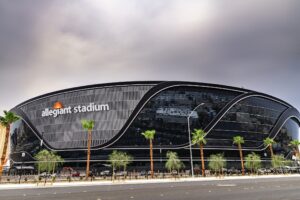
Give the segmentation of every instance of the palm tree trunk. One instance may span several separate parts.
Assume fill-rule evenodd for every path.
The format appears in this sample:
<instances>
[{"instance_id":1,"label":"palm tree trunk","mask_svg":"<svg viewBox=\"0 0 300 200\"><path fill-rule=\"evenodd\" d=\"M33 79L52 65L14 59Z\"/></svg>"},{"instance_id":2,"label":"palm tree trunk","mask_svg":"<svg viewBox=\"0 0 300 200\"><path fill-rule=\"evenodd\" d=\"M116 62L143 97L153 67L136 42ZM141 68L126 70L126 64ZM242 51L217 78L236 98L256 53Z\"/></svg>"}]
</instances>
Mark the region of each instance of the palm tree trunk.
<instances>
[{"instance_id":1,"label":"palm tree trunk","mask_svg":"<svg viewBox=\"0 0 300 200\"><path fill-rule=\"evenodd\" d=\"M241 144L238 145L239 150L241 163L242 170L242 174L244 177L245 173L244 164L243 158L243 154L242 151Z\"/></svg>"},{"instance_id":2,"label":"palm tree trunk","mask_svg":"<svg viewBox=\"0 0 300 200\"><path fill-rule=\"evenodd\" d=\"M274 154L273 151L272 145L270 143L269 147L271 155L271 159L272 158Z\"/></svg>"},{"instance_id":3,"label":"palm tree trunk","mask_svg":"<svg viewBox=\"0 0 300 200\"><path fill-rule=\"evenodd\" d=\"M91 130L88 130L88 144L87 159L86 174L86 180L88 180L90 168L90 158L91 144Z\"/></svg>"},{"instance_id":4,"label":"palm tree trunk","mask_svg":"<svg viewBox=\"0 0 300 200\"><path fill-rule=\"evenodd\" d=\"M4 166L7 160L6 159L7 148L9 140L10 126L11 125L7 125L6 127L5 140L2 154L1 159L0 174L0 180L1 180L3 169Z\"/></svg>"},{"instance_id":5,"label":"palm tree trunk","mask_svg":"<svg viewBox=\"0 0 300 200\"><path fill-rule=\"evenodd\" d=\"M151 138L150 141L150 160L151 174L151 178L155 177L154 176L153 161L153 146Z\"/></svg>"},{"instance_id":6,"label":"palm tree trunk","mask_svg":"<svg viewBox=\"0 0 300 200\"><path fill-rule=\"evenodd\" d=\"M201 159L202 171L202 175L204 178L205 174L205 169L204 160L203 145L204 144L200 143L200 149Z\"/></svg>"}]
</instances>

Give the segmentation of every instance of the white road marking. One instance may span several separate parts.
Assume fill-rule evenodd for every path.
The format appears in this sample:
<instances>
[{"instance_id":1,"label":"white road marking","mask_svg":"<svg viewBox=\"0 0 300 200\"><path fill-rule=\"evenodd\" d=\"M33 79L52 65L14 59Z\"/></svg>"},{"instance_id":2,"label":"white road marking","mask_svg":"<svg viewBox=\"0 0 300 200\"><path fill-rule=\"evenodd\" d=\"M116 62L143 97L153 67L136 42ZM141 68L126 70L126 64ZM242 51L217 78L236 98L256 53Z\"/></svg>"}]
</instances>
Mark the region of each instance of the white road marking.
<instances>
[{"instance_id":1,"label":"white road marking","mask_svg":"<svg viewBox=\"0 0 300 200\"><path fill-rule=\"evenodd\" d=\"M233 187L237 185L235 184L217 184L217 186L222 187Z\"/></svg>"}]
</instances>

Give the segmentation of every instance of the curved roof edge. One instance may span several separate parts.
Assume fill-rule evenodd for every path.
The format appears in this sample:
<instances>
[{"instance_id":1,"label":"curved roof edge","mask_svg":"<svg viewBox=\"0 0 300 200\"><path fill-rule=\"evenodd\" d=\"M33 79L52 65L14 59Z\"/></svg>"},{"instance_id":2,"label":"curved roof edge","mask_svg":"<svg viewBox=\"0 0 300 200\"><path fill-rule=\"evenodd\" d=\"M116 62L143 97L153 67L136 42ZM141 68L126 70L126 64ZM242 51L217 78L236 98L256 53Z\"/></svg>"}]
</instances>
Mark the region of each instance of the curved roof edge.
<instances>
[{"instance_id":1,"label":"curved roof edge","mask_svg":"<svg viewBox=\"0 0 300 200\"><path fill-rule=\"evenodd\" d=\"M74 90L82 90L95 88L102 87L110 87L114 86L131 85L157 85L155 86L162 84L172 85L189 84L207 87L213 87L223 89L238 91L246 93L250 93L248 92L260 94L267 97L270 97L279 101L291 107L293 107L292 105L276 97L263 93L252 90L247 89L238 87L230 86L219 84L205 83L201 82L179 81L125 81L123 82L114 82L97 84L93 84L75 87L68 88L51 92L40 95L27 100L21 103L20 103L13 108L15 108L39 99L49 96L61 93L70 92Z\"/></svg>"}]
</instances>

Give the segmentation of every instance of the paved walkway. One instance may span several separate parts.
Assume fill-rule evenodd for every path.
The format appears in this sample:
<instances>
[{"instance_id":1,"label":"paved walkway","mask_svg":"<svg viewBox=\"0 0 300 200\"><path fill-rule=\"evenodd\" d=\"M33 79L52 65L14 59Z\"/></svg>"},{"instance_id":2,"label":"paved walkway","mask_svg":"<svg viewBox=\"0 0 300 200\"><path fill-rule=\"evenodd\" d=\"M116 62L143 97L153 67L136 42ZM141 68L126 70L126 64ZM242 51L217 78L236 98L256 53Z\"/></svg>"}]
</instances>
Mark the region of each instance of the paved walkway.
<instances>
[{"instance_id":1,"label":"paved walkway","mask_svg":"<svg viewBox=\"0 0 300 200\"><path fill-rule=\"evenodd\" d=\"M66 187L90 186L103 185L110 185L133 184L137 184L160 183L182 182L205 181L218 181L231 180L254 179L261 179L287 177L299 177L300 179L300 174L291 174L293 175L287 174L289 175L263 175L255 176L257 175L249 176L228 176L220 178L218 177L204 177L206 178L199 177L195 178L165 179L152 179L144 180L146 179L136 180L127 180L105 181L96 181L90 182L92 181L64 182L58 182L53 184L52 186L51 182L49 182L44 186L44 185L45 184L41 182L37 187L37 184L0 184L0 190L15 189L22 189L43 188Z\"/></svg>"}]
</instances>

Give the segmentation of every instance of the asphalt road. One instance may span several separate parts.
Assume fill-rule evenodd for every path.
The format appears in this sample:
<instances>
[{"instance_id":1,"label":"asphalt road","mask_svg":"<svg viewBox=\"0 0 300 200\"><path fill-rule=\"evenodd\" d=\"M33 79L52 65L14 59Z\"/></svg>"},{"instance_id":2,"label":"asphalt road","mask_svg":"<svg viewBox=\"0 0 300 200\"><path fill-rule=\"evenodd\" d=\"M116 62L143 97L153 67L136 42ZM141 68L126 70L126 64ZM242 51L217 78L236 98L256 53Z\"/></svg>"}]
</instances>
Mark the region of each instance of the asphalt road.
<instances>
[{"instance_id":1,"label":"asphalt road","mask_svg":"<svg viewBox=\"0 0 300 200\"><path fill-rule=\"evenodd\" d=\"M188 182L174 183L165 183L130 185L93 186L68 187L58 188L49 188L2 190L0 192L0 200L32 200L41 199L46 200L50 199L61 200L124 200L128 199L155 200L180 200L184 199L193 200L199 200L203 199L208 200L300 200L300 179L288 177L286 178L254 179L246 180L231 180L209 181Z\"/></svg>"}]
</instances>

